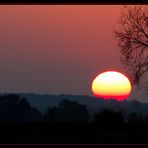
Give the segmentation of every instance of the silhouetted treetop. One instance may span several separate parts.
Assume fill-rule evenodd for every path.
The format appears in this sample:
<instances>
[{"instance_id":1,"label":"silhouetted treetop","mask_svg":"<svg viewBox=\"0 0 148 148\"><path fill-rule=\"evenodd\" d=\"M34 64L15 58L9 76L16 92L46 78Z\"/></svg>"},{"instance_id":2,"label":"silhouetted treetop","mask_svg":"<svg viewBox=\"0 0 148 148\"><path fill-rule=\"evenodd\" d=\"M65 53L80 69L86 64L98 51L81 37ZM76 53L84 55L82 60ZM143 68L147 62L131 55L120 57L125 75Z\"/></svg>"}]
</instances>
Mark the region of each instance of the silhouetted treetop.
<instances>
[{"instance_id":1,"label":"silhouetted treetop","mask_svg":"<svg viewBox=\"0 0 148 148\"><path fill-rule=\"evenodd\" d=\"M116 38L118 42L118 46L120 47L121 57L121 62L124 64L128 71L129 76L134 84L138 83L141 77L144 73L148 71L148 10L147 6L124 6L124 7L121 11L121 15L119 19L119 25L118 23L119 28L115 30L114 29L115 38Z\"/></svg>"},{"instance_id":2,"label":"silhouetted treetop","mask_svg":"<svg viewBox=\"0 0 148 148\"><path fill-rule=\"evenodd\" d=\"M40 121L41 115L41 113L36 109L30 106L30 105L27 99L18 95L12 94L8 94L10 95L4 95L0 96L0 122L35 122Z\"/></svg>"},{"instance_id":3,"label":"silhouetted treetop","mask_svg":"<svg viewBox=\"0 0 148 148\"><path fill-rule=\"evenodd\" d=\"M60 102L58 107L48 108L48 110L45 114L43 118L43 121L49 122L53 121L56 122L54 121L61 122L84 122L88 121L89 117L89 114L86 107L84 106L86 105L82 105L77 102L73 101L70 101L65 99L61 101Z\"/></svg>"}]
</instances>

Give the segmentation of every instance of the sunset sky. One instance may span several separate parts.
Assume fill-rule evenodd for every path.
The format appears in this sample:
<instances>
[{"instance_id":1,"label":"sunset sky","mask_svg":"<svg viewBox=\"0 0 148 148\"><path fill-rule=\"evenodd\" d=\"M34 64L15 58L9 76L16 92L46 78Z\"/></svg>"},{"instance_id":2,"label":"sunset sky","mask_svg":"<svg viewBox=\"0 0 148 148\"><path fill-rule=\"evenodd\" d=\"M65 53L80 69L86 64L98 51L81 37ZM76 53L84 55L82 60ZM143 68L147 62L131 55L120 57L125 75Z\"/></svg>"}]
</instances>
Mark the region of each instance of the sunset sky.
<instances>
[{"instance_id":1,"label":"sunset sky","mask_svg":"<svg viewBox=\"0 0 148 148\"><path fill-rule=\"evenodd\" d=\"M113 29L117 24L118 19L120 15L120 10L122 5L67 5L29 5L6 5L8 6L1 5L0 8L0 92L26 92L56 94L67 94L92 95L91 88L91 84L96 75L105 70L116 70L125 73L125 71L120 63L120 50L117 46L117 42L114 38ZM146 101L145 96L141 92L133 90L129 99L136 99L140 101Z\"/></svg>"}]
</instances>

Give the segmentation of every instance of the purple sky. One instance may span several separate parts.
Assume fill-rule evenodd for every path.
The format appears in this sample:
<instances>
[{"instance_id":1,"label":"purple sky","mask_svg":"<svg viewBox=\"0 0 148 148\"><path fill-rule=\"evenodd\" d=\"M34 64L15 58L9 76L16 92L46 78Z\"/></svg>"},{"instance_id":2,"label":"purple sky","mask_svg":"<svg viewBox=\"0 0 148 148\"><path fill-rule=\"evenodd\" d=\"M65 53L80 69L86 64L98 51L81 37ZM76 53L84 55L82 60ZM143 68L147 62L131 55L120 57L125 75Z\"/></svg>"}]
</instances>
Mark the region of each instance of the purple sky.
<instances>
[{"instance_id":1,"label":"purple sky","mask_svg":"<svg viewBox=\"0 0 148 148\"><path fill-rule=\"evenodd\" d=\"M71 94L92 95L91 90L91 84L96 75L105 70L117 70L124 73L125 71L121 65L119 57L120 56L119 49L117 46L117 42L114 38L113 33L113 27L116 26L118 18L119 18L121 5L90 5L65 6L59 5L26 6L24 5L20 6L6 5L8 6L1 5L0 8L0 72L0 92L31 92L38 93L61 94ZM129 100L134 98L138 99L140 94L140 99L144 100L145 96L133 90Z\"/></svg>"}]
</instances>

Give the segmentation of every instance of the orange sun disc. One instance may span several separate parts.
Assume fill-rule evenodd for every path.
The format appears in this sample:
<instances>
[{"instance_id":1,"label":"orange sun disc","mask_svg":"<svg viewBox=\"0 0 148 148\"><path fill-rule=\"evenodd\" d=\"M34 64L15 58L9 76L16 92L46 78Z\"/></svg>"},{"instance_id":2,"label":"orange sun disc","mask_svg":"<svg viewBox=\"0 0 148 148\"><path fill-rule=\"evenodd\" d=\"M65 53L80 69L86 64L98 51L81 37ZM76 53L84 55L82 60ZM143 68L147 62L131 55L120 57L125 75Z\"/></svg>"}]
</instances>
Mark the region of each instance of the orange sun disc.
<instances>
[{"instance_id":1,"label":"orange sun disc","mask_svg":"<svg viewBox=\"0 0 148 148\"><path fill-rule=\"evenodd\" d=\"M130 95L131 89L131 84L129 80L126 76L121 73L114 71L108 71L100 74L93 80L92 87L92 91L95 97L99 98L103 98L108 100L109 99L115 99L119 101L123 101L124 100Z\"/></svg>"}]
</instances>

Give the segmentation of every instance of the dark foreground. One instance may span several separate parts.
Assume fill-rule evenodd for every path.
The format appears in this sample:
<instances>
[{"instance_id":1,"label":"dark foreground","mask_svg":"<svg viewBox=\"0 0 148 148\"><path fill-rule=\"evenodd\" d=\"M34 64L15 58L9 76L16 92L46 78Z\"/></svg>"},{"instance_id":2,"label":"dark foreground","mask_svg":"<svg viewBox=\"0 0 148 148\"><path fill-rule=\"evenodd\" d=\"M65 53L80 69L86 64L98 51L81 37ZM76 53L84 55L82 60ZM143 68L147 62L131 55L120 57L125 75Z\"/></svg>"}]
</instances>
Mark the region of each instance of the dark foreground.
<instances>
[{"instance_id":1,"label":"dark foreground","mask_svg":"<svg viewBox=\"0 0 148 148\"><path fill-rule=\"evenodd\" d=\"M0 144L134 144L148 144L148 124L125 124L123 125L110 127L106 125L100 125L97 123L61 123L39 124L10 124L6 123L8 124L0 124Z\"/></svg>"}]
</instances>

